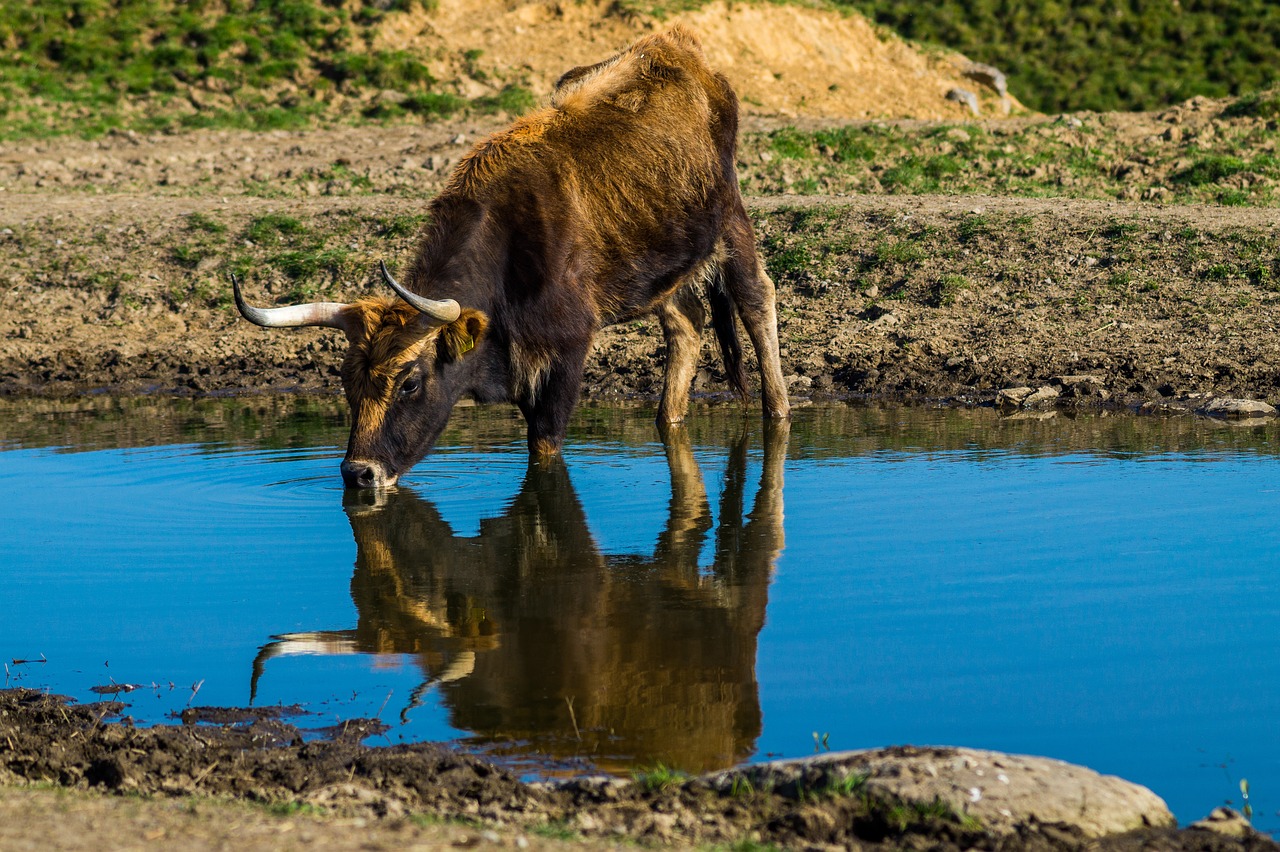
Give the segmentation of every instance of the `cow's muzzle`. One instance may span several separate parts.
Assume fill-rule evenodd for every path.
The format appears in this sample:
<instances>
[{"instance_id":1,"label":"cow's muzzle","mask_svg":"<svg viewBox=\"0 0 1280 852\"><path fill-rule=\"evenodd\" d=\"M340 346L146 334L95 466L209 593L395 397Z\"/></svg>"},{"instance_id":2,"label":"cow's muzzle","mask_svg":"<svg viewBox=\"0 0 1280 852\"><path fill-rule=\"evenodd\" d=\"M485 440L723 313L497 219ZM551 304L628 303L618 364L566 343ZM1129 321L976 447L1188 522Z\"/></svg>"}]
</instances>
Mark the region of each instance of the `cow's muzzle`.
<instances>
[{"instance_id":1,"label":"cow's muzzle","mask_svg":"<svg viewBox=\"0 0 1280 852\"><path fill-rule=\"evenodd\" d=\"M381 462L365 459L345 459L341 464L341 472L345 487L362 489L390 487L396 483L397 476L386 468Z\"/></svg>"}]
</instances>

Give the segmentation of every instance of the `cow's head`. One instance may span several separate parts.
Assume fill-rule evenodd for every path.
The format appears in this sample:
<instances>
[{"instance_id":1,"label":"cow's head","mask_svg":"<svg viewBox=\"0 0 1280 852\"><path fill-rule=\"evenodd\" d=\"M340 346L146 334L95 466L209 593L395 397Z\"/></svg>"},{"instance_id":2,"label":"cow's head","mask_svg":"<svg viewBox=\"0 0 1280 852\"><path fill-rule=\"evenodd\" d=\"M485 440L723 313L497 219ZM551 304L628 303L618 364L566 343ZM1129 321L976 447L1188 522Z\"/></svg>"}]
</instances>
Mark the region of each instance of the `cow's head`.
<instances>
[{"instance_id":1,"label":"cow's head","mask_svg":"<svg viewBox=\"0 0 1280 852\"><path fill-rule=\"evenodd\" d=\"M312 326L330 327L343 331L350 344L341 369L344 390L352 411L353 426L341 472L347 487L368 488L394 485L399 475L425 456L444 429L454 403L465 388L464 371L487 328L488 318L480 311L462 308L453 300L432 300L410 292L400 286L382 265L383 277L400 298L369 298L350 303L315 303L275 308L256 308L245 303L236 277L232 276L235 299L241 314L255 324L270 328Z\"/></svg>"}]
</instances>

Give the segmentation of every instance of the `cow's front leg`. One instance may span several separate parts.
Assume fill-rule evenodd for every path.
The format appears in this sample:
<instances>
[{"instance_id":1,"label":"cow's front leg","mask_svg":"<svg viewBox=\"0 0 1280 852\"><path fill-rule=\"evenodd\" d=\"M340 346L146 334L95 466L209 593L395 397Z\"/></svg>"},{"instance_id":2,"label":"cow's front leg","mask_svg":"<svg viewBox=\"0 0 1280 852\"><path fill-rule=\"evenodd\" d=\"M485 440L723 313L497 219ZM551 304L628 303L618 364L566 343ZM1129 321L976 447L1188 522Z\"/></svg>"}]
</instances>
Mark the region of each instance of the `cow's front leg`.
<instances>
[{"instance_id":1,"label":"cow's front leg","mask_svg":"<svg viewBox=\"0 0 1280 852\"><path fill-rule=\"evenodd\" d=\"M530 389L529 397L519 404L527 422L527 438L530 455L535 459L553 457L559 454L567 431L568 423L579 398L584 364L589 344L559 353L538 385Z\"/></svg>"}]
</instances>

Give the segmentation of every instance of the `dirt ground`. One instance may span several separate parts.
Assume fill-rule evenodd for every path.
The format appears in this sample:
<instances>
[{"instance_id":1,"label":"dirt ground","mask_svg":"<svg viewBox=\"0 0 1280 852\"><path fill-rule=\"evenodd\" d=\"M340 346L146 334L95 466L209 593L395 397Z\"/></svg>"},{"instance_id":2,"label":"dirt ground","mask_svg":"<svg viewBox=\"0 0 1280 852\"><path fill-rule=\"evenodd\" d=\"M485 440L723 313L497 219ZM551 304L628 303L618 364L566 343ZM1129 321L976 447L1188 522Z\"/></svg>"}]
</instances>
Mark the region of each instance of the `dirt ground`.
<instances>
[{"instance_id":1,"label":"dirt ground","mask_svg":"<svg viewBox=\"0 0 1280 852\"><path fill-rule=\"evenodd\" d=\"M1280 298L1269 279L1250 278L1248 263L1272 263L1277 223L1271 209L1160 206L1133 202L960 196L772 197L749 199L764 254L778 284L784 371L797 399L859 396L990 402L1001 388L1052 386L1065 398L1114 405L1160 404L1201 395L1280 399ZM413 228L392 229L420 213L422 201L377 195L277 197L0 192L0 394L166 391L192 393L287 389L336 392L342 341L324 330L265 331L237 318L225 274L239 263L252 301L266 304L316 298L343 300L381 290L374 273L379 258L403 264L412 246ZM642 321L603 330L589 364L585 394L599 399L654 398L660 389L662 342L655 322ZM302 263L283 236L278 246L255 245L244 233L272 216L300 221L319 253L341 251L351 276L339 275L305 287L277 270L282 263ZM695 391L722 393L711 346L707 346ZM212 239L192 223L212 223L223 232Z\"/></svg>"},{"instance_id":2,"label":"dirt ground","mask_svg":"<svg viewBox=\"0 0 1280 852\"><path fill-rule=\"evenodd\" d=\"M479 845L558 848L567 840L586 841L589 848L609 847L621 841L679 845L734 844L736 848L902 848L1011 850L1276 849L1274 841L1247 830L1238 838L1202 829L1147 828L1095 840L1061 824L1022 823L1011 834L991 832L947 809L907 806L837 782L814 767L789 786L715 785L701 778L577 779L559 784L528 784L480 759L430 745L364 747L359 741L376 728L376 720L350 722L326 741L303 741L300 731L267 709L201 714L220 721L140 728L117 718L125 707L111 702L78 706L33 690L0 690L0 846L6 849L32 848L32 822L41 824L39 848L141 848L180 842L187 848L371 848L435 848ZM79 795L86 790L118 794L111 801Z\"/></svg>"}]
</instances>

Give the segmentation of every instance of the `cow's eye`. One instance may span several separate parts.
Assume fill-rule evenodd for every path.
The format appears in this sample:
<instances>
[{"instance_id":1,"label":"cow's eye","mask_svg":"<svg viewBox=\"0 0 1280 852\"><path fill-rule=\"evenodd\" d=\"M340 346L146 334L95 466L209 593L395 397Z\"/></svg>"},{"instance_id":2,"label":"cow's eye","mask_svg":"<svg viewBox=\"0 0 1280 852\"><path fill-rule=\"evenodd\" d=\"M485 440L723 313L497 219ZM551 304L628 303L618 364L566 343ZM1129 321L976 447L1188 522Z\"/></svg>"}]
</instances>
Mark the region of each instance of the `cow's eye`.
<instances>
[{"instance_id":1,"label":"cow's eye","mask_svg":"<svg viewBox=\"0 0 1280 852\"><path fill-rule=\"evenodd\" d=\"M409 378L402 383L399 393L403 397L409 396L417 392L420 387L420 381L416 378Z\"/></svg>"}]
</instances>

